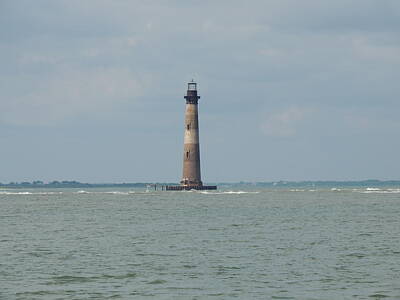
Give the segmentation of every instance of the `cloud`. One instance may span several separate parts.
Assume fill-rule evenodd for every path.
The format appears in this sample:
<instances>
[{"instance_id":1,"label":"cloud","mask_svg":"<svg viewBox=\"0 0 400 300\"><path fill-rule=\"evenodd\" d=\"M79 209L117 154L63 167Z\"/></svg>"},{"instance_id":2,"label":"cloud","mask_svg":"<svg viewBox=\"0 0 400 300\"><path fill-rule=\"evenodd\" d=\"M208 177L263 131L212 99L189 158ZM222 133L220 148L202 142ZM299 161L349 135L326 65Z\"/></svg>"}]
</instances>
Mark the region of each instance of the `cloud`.
<instances>
[{"instance_id":1,"label":"cloud","mask_svg":"<svg viewBox=\"0 0 400 300\"><path fill-rule=\"evenodd\" d=\"M356 56L362 59L366 60L370 60L385 63L400 63L400 45L377 44L365 37L355 37L353 40L353 48Z\"/></svg>"},{"instance_id":2,"label":"cloud","mask_svg":"<svg viewBox=\"0 0 400 300\"><path fill-rule=\"evenodd\" d=\"M294 136L297 132L299 124L308 116L312 113L311 109L300 108L296 107L292 107L280 112L269 115L266 119L261 125L261 129L264 134L268 136L279 137L289 137Z\"/></svg>"},{"instance_id":3,"label":"cloud","mask_svg":"<svg viewBox=\"0 0 400 300\"><path fill-rule=\"evenodd\" d=\"M142 92L143 86L143 82L137 79L133 73L127 69L113 68L96 68L92 69L67 70L63 69L54 73L52 77L45 80L35 80L34 76L30 79L35 81L36 85L32 87L24 94L13 97L3 99L0 103L0 120L4 123L18 125L49 125L59 123L70 117L101 112L110 111L119 106L125 103L134 101Z\"/></svg>"},{"instance_id":4,"label":"cloud","mask_svg":"<svg viewBox=\"0 0 400 300\"><path fill-rule=\"evenodd\" d=\"M353 109L355 110L351 110L343 111L337 114L337 119L340 119L340 122L346 132L350 134L364 134L373 136L374 135L381 135L382 133L389 134L398 134L400 127L400 122L396 113L396 111L390 112L381 109L377 109L366 111L362 111Z\"/></svg>"},{"instance_id":5,"label":"cloud","mask_svg":"<svg viewBox=\"0 0 400 300\"><path fill-rule=\"evenodd\" d=\"M215 150L215 169L227 170L222 176L265 178L265 171L288 173L293 169L278 166L271 170L266 159L266 167L255 170L260 164L253 151L255 143L261 156L280 157L283 151L303 147L305 155L316 156L323 152L317 149L329 140L332 146L324 151L324 155L335 155L345 139L355 150L362 140L379 139L389 132L393 137L386 148L398 150L398 120L400 86L397 81L400 75L398 66L400 54L400 0L346 0L255 0L250 3L238 0L204 1L66 0L1 0L0 5L0 121L1 129L10 128L21 135L11 133L9 143L4 143L0 154L19 161L22 156L41 155L41 151L14 146L21 140L43 134L43 146L61 129L70 137L85 132L92 138L86 145L89 159L105 135L126 141L126 149L133 149L122 156L111 151L102 156L119 156L123 161L138 157L138 165L149 156L149 149L159 149L161 140L175 137L182 122L183 96L186 81L192 78L198 81L201 98L201 119L215 118L202 124L203 147L208 136L223 140ZM151 160L138 174L156 174L169 179L175 168L161 168ZM229 168L239 155L250 157L244 167L248 168L248 173ZM365 176L355 168L337 171L334 176L340 176L340 172ZM238 150L221 164L220 156L225 154L227 148ZM60 136L60 153L69 158L71 152L64 149L64 136ZM122 174L119 166L114 173L106 173L111 182ZM282 138L274 140L275 148L265 139L258 138L262 135ZM170 151L180 153L181 145L177 138ZM247 138L246 143L237 146L238 133ZM373 160L376 153L364 147L366 156ZM307 166L307 157L301 160L296 156L296 164ZM147 140L139 149L134 137ZM11 165L3 170L4 177L15 169ZM88 172L86 178L97 178L98 172ZM393 164L392 174L398 174L398 165ZM124 176L131 178L132 170L130 166ZM394 162L397 154L384 157ZM21 166L14 174L26 172ZM36 125L46 126L37 131ZM232 139L226 136L231 129ZM20 155L16 157L16 149L20 149ZM84 171L78 165L76 172ZM313 176L318 177L318 167ZM61 168L52 171L59 174ZM77 152L75 158L83 155Z\"/></svg>"}]
</instances>

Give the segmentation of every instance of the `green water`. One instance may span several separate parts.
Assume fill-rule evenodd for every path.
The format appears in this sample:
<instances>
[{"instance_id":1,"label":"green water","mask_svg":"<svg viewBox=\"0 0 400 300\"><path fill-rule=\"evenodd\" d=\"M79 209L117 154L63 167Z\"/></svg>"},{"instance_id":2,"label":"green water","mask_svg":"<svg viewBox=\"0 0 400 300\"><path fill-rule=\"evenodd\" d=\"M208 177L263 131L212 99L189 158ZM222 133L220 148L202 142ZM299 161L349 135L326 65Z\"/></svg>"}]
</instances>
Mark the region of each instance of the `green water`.
<instances>
[{"instance_id":1,"label":"green water","mask_svg":"<svg viewBox=\"0 0 400 300\"><path fill-rule=\"evenodd\" d=\"M72 189L56 190L0 190L0 299L247 299L400 299L400 189L316 189L281 190L248 188L243 192L225 190L216 193L184 192L159 192L123 189L90 189L85 192Z\"/></svg>"}]
</instances>

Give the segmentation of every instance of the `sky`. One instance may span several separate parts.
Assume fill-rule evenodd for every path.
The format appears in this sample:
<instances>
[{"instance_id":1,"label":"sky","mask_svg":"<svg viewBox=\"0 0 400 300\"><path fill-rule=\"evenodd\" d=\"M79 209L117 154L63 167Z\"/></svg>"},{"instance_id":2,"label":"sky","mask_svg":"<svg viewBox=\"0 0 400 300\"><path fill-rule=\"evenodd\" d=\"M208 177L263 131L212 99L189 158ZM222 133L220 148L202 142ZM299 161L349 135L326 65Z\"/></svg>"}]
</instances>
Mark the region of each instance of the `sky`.
<instances>
[{"instance_id":1,"label":"sky","mask_svg":"<svg viewBox=\"0 0 400 300\"><path fill-rule=\"evenodd\" d=\"M182 170L185 94L188 80L194 79L198 83L202 176L203 182L400 179L400 82L400 0L289 0L215 1L53 0L0 0L0 182L43 180L76 180L84 182L179 182Z\"/></svg>"}]
</instances>

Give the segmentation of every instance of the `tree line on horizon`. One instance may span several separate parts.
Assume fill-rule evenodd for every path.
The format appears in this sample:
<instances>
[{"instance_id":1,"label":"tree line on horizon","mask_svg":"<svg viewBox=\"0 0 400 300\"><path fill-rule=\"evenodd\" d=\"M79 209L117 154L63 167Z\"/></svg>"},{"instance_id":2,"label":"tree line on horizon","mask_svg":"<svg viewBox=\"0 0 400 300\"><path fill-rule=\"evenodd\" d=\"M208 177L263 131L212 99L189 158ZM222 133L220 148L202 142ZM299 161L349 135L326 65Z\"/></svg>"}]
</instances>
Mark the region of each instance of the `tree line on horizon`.
<instances>
[{"instance_id":1,"label":"tree line on horizon","mask_svg":"<svg viewBox=\"0 0 400 300\"><path fill-rule=\"evenodd\" d=\"M245 181L235 182L226 182L214 183L222 186L247 186L270 187L324 187L347 186L371 186L400 185L400 180L384 180L368 179L370 180L352 181L291 181L257 182L249 182ZM145 187L151 185L171 185L177 183L151 183L147 182L125 183L83 183L73 180L54 181L46 182L40 180L36 180L31 182L26 181L18 182L0 183L0 187L16 187L14 188L23 187L27 188L50 187L59 188L66 187L75 188L90 187Z\"/></svg>"}]
</instances>

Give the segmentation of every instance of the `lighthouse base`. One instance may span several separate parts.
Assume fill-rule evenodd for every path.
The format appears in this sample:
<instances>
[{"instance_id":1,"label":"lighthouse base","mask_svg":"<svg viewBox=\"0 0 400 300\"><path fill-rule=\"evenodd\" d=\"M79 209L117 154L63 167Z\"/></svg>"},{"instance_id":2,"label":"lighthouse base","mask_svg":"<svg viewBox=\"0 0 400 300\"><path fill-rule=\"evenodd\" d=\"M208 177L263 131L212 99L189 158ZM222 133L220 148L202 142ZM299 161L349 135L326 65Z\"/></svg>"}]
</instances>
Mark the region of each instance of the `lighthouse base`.
<instances>
[{"instance_id":1,"label":"lighthouse base","mask_svg":"<svg viewBox=\"0 0 400 300\"><path fill-rule=\"evenodd\" d=\"M217 186L196 185L180 185L178 186L165 186L165 190L168 191L175 191L192 190L216 190Z\"/></svg>"}]
</instances>

